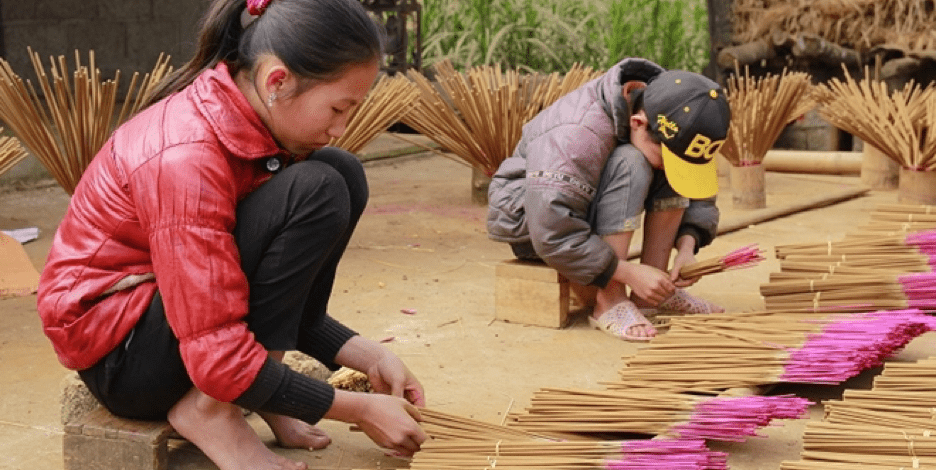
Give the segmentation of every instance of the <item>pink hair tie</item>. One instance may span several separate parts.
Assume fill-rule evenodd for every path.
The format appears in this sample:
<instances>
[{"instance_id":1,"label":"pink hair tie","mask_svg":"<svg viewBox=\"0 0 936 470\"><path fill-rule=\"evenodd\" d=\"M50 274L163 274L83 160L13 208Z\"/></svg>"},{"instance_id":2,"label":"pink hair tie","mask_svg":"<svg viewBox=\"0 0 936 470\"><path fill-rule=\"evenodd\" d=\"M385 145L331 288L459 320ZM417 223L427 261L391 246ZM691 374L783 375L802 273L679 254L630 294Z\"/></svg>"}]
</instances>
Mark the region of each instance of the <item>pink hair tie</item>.
<instances>
[{"instance_id":1,"label":"pink hair tie","mask_svg":"<svg viewBox=\"0 0 936 470\"><path fill-rule=\"evenodd\" d=\"M247 10L250 14L254 16L258 16L262 15L272 1L273 0L247 0Z\"/></svg>"}]
</instances>

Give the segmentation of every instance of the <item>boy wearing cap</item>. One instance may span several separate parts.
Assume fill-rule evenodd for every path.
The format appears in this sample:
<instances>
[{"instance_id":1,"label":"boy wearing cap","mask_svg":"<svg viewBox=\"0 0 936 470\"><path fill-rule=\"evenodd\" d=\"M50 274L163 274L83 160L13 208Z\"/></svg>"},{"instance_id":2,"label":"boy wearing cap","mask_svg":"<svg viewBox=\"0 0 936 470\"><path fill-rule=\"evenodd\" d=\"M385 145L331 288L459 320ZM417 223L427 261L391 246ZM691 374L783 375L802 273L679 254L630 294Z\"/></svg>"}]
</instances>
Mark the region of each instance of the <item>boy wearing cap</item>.
<instances>
[{"instance_id":1,"label":"boy wearing cap","mask_svg":"<svg viewBox=\"0 0 936 470\"><path fill-rule=\"evenodd\" d=\"M512 156L504 161L493 177L489 191L488 237L509 244L519 259L541 259L573 282L577 292L595 291L594 309L589 319L594 326L624 340L647 341L657 333L643 313L655 308L670 313L707 313L724 311L719 307L683 291L697 279L679 279L679 268L695 261L695 253L714 239L720 214L713 200L718 190L715 154L727 135L730 113L724 91L714 82L696 73L666 70L651 61L629 57L611 68L607 73L559 99L524 126L523 135ZM640 263L626 262L632 235L640 226L643 211L644 238ZM677 251L669 270L672 249Z\"/></svg>"}]
</instances>

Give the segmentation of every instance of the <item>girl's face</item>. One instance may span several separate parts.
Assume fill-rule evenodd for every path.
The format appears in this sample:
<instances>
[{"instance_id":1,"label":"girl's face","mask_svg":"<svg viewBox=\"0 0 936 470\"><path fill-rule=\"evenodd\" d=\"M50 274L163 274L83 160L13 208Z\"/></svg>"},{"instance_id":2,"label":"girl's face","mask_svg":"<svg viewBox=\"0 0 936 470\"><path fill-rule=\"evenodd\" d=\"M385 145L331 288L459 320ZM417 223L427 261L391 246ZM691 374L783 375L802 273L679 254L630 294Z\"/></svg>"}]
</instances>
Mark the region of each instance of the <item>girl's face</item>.
<instances>
[{"instance_id":1,"label":"girl's face","mask_svg":"<svg viewBox=\"0 0 936 470\"><path fill-rule=\"evenodd\" d=\"M660 143L653 137L648 128L648 123L645 111L642 110L632 116L630 122L631 142L636 148L642 152L653 168L658 169L663 169L662 149Z\"/></svg>"},{"instance_id":2,"label":"girl's face","mask_svg":"<svg viewBox=\"0 0 936 470\"><path fill-rule=\"evenodd\" d=\"M334 80L325 82L316 82L304 89L291 73L286 72L281 80L270 83L271 92L276 93L274 100L269 101L269 94L265 98L267 115L263 116L268 128L282 147L293 154L304 155L326 146L332 138L340 137L345 131L350 113L362 102L376 78L379 68L375 61L370 63L350 65L341 75Z\"/></svg>"}]
</instances>

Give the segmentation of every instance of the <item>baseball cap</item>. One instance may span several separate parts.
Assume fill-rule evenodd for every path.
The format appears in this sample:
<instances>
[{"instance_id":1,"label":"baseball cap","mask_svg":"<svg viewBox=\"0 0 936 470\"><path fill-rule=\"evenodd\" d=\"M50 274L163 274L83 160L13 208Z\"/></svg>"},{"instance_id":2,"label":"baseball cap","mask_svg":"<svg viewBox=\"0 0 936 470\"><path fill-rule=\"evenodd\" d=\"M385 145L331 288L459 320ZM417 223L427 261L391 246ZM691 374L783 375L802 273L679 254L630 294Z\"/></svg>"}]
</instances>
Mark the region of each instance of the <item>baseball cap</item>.
<instances>
[{"instance_id":1,"label":"baseball cap","mask_svg":"<svg viewBox=\"0 0 936 470\"><path fill-rule=\"evenodd\" d=\"M648 125L661 139L664 172L672 188L682 196L692 199L702 199L715 196L718 191L717 163L714 157L724 142L730 123L730 109L725 92L717 83L697 73L678 70L669 70L662 73L649 82L644 92L644 108L649 120Z\"/></svg>"}]
</instances>

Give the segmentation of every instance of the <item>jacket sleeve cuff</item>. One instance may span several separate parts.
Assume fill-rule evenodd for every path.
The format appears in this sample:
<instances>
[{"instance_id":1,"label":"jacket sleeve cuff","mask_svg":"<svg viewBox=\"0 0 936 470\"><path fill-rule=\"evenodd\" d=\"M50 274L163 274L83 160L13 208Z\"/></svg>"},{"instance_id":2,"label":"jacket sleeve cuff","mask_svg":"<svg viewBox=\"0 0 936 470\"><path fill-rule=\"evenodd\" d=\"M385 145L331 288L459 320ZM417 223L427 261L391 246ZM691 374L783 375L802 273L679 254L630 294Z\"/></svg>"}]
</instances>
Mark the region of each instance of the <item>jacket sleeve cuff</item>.
<instances>
[{"instance_id":1,"label":"jacket sleeve cuff","mask_svg":"<svg viewBox=\"0 0 936 470\"><path fill-rule=\"evenodd\" d=\"M711 243L712 241L711 237L707 237L708 234L691 225L683 225L678 230L676 239L678 239L685 235L691 236L695 241L693 254L697 254L701 247L705 246Z\"/></svg>"},{"instance_id":2,"label":"jacket sleeve cuff","mask_svg":"<svg viewBox=\"0 0 936 470\"><path fill-rule=\"evenodd\" d=\"M610 281L617 267L620 260L615 256L614 256L609 264L605 268L589 285L594 286L604 289Z\"/></svg>"},{"instance_id":3,"label":"jacket sleeve cuff","mask_svg":"<svg viewBox=\"0 0 936 470\"><path fill-rule=\"evenodd\" d=\"M241 396L234 400L234 404L250 410L267 412L296 418L311 424L317 423L331 407L334 399L335 391L333 387L324 382L310 378L291 369L285 365L268 357L252 384Z\"/></svg>"},{"instance_id":4,"label":"jacket sleeve cuff","mask_svg":"<svg viewBox=\"0 0 936 470\"><path fill-rule=\"evenodd\" d=\"M345 343L358 333L339 322L326 314L321 325L309 332L300 343L300 351L316 359L333 372L341 367L333 361L336 356Z\"/></svg>"}]
</instances>

